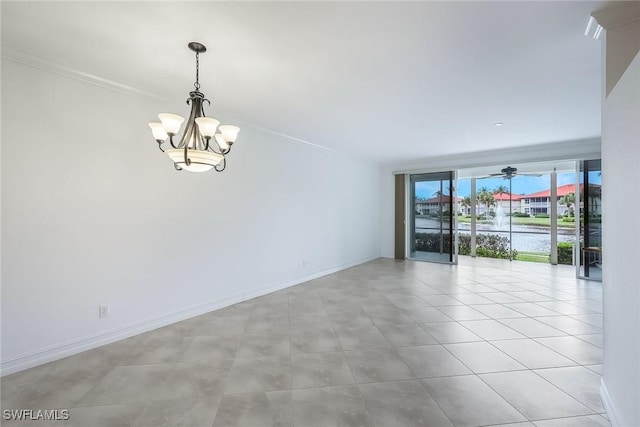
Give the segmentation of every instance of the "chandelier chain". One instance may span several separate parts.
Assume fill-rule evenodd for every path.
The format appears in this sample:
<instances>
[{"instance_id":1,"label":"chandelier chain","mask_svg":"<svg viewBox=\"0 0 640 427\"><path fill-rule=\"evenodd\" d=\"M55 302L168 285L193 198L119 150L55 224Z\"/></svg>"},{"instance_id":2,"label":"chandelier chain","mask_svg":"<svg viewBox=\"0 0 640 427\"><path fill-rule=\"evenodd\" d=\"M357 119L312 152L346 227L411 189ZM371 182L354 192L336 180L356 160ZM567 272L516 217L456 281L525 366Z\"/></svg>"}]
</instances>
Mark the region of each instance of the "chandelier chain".
<instances>
[{"instance_id":1,"label":"chandelier chain","mask_svg":"<svg viewBox=\"0 0 640 427\"><path fill-rule=\"evenodd\" d=\"M196 81L194 84L195 89L198 90L199 90L200 86L199 81L199 52L196 52Z\"/></svg>"}]
</instances>

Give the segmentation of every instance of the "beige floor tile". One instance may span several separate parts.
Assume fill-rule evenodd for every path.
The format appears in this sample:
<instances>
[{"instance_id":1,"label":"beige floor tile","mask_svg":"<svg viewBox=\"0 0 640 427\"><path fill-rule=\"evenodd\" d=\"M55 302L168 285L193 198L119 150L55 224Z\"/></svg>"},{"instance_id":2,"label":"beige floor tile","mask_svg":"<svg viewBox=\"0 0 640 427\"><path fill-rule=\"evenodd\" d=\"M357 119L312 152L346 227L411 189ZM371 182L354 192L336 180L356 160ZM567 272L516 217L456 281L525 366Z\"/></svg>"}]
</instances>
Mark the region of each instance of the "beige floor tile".
<instances>
[{"instance_id":1,"label":"beige floor tile","mask_svg":"<svg viewBox=\"0 0 640 427\"><path fill-rule=\"evenodd\" d=\"M413 373L394 349L370 349L368 350L345 351L345 354L357 383L362 383L381 382L416 378Z\"/></svg>"},{"instance_id":2,"label":"beige floor tile","mask_svg":"<svg viewBox=\"0 0 640 427\"><path fill-rule=\"evenodd\" d=\"M292 365L292 382L293 388L304 388L319 387L339 385L354 384L355 382L351 369L343 352L326 352L324 353L317 353L294 355L291 357Z\"/></svg>"},{"instance_id":3,"label":"beige floor tile","mask_svg":"<svg viewBox=\"0 0 640 427\"><path fill-rule=\"evenodd\" d=\"M490 343L530 369L559 367L576 365L576 362L569 359L540 344L532 339L523 339L519 340L493 341Z\"/></svg>"},{"instance_id":4,"label":"beige floor tile","mask_svg":"<svg viewBox=\"0 0 640 427\"><path fill-rule=\"evenodd\" d=\"M459 266L380 259L61 360L2 378L0 383L3 409L69 408L73 418L62 426L179 426L183 427L356 426L470 426L475 425L530 426L609 426L598 396L602 367L602 284L576 280L572 267L461 257ZM32 426L32 421L5 421L4 426Z\"/></svg>"},{"instance_id":5,"label":"beige floor tile","mask_svg":"<svg viewBox=\"0 0 640 427\"><path fill-rule=\"evenodd\" d=\"M293 401L294 425L298 426L313 427L340 426L349 427L354 426L369 427L374 425L363 399L357 386L332 387L297 390L292 391Z\"/></svg>"},{"instance_id":6,"label":"beige floor tile","mask_svg":"<svg viewBox=\"0 0 640 427\"><path fill-rule=\"evenodd\" d=\"M370 384L364 384L359 386L362 395L376 426L393 427L419 426L432 427L454 427L452 423L419 381L399 381Z\"/></svg>"},{"instance_id":7,"label":"beige floor tile","mask_svg":"<svg viewBox=\"0 0 640 427\"><path fill-rule=\"evenodd\" d=\"M268 357L244 359L236 359L227 378L227 384L225 390L225 394L260 392L282 390L291 390L291 356L279 356L277 357Z\"/></svg>"},{"instance_id":8,"label":"beige floor tile","mask_svg":"<svg viewBox=\"0 0 640 427\"><path fill-rule=\"evenodd\" d=\"M472 373L469 369L441 345L427 345L429 346L407 347L398 348L397 350L401 357L409 366L415 375L419 378L438 377L443 376L462 375Z\"/></svg>"},{"instance_id":9,"label":"beige floor tile","mask_svg":"<svg viewBox=\"0 0 640 427\"><path fill-rule=\"evenodd\" d=\"M540 369L533 371L569 394L588 407L598 413L604 413L605 409L600 397L600 375L582 366L575 366L571 367L565 367L546 369Z\"/></svg>"},{"instance_id":10,"label":"beige floor tile","mask_svg":"<svg viewBox=\"0 0 640 427\"><path fill-rule=\"evenodd\" d=\"M444 347L475 373L482 373L521 370L527 369L526 367L492 345L486 342L474 342L470 343L445 344Z\"/></svg>"},{"instance_id":11,"label":"beige floor tile","mask_svg":"<svg viewBox=\"0 0 640 427\"><path fill-rule=\"evenodd\" d=\"M517 371L513 372L506 372L486 374L481 374L480 378L520 412L530 420L535 420L593 414L592 410L585 406L568 394L559 389L531 371Z\"/></svg>"},{"instance_id":12,"label":"beige floor tile","mask_svg":"<svg viewBox=\"0 0 640 427\"><path fill-rule=\"evenodd\" d=\"M475 426L507 423L517 421L526 421L525 417L499 395L476 376L470 375L456 377L427 379L423 380L429 392L451 420L458 426Z\"/></svg>"}]
</instances>

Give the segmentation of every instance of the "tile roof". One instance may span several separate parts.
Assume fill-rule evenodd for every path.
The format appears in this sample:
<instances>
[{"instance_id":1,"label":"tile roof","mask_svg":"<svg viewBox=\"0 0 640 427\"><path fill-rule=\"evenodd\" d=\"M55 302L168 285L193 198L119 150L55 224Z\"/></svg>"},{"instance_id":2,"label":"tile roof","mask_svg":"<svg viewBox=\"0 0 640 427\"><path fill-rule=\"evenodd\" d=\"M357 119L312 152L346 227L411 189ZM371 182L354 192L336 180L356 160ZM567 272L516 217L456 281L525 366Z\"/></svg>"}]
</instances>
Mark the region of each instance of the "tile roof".
<instances>
[{"instance_id":1,"label":"tile roof","mask_svg":"<svg viewBox=\"0 0 640 427\"><path fill-rule=\"evenodd\" d=\"M568 184L561 186L557 187L557 197L561 197L571 193L575 193L575 184ZM524 198L545 197L550 197L550 189L542 191L525 195ZM600 185L594 184L590 184L591 187L600 187ZM580 184L580 190L582 193L583 187L584 189L584 184Z\"/></svg>"}]
</instances>

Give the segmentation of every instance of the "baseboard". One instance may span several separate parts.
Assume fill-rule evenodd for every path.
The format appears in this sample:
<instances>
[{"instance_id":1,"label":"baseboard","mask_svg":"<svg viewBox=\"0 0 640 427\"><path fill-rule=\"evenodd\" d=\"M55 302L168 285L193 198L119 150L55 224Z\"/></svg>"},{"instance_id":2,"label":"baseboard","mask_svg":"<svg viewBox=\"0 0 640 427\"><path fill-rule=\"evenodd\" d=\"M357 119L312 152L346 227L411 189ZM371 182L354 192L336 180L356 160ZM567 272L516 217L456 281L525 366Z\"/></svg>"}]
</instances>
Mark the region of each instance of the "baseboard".
<instances>
[{"instance_id":1,"label":"baseboard","mask_svg":"<svg viewBox=\"0 0 640 427\"><path fill-rule=\"evenodd\" d=\"M600 396L608 416L610 422L612 427L623 427L627 426L622 422L622 420L620 416L616 410L607 389L603 378L601 378Z\"/></svg>"},{"instance_id":2,"label":"baseboard","mask_svg":"<svg viewBox=\"0 0 640 427\"><path fill-rule=\"evenodd\" d=\"M213 300L162 315L152 319L145 320L62 343L1 361L0 376L4 376L37 366L127 338L184 320L222 308L277 291L380 258L377 255L293 279L289 281L254 288L241 293Z\"/></svg>"}]
</instances>

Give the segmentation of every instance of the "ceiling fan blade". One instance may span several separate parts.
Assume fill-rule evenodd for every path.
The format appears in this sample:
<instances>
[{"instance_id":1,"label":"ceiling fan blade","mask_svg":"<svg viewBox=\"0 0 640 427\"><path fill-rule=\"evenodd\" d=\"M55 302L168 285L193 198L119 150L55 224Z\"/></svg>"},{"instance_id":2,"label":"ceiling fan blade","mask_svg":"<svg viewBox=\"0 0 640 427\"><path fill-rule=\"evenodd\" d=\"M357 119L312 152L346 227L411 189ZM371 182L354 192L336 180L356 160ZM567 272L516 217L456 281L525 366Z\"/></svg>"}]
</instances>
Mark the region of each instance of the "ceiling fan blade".
<instances>
[{"instance_id":1,"label":"ceiling fan blade","mask_svg":"<svg viewBox=\"0 0 640 427\"><path fill-rule=\"evenodd\" d=\"M477 179L491 178L494 177L502 176L504 174L498 173L496 174L492 174L486 175L475 177Z\"/></svg>"},{"instance_id":2,"label":"ceiling fan blade","mask_svg":"<svg viewBox=\"0 0 640 427\"><path fill-rule=\"evenodd\" d=\"M517 176L524 176L541 177L542 175L543 174L527 173L519 173L518 174L517 169L511 173L502 173L504 172L491 174L475 177L477 179L481 179L497 177L501 177L504 179L511 179Z\"/></svg>"}]
</instances>

